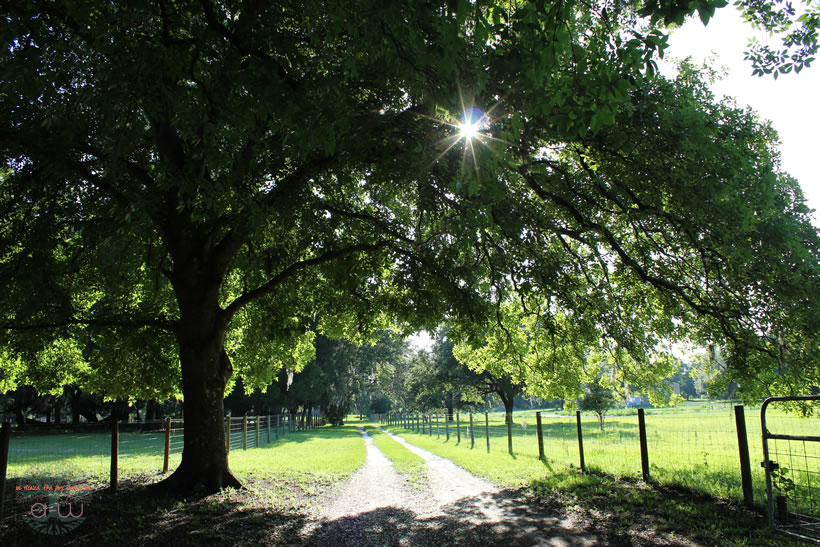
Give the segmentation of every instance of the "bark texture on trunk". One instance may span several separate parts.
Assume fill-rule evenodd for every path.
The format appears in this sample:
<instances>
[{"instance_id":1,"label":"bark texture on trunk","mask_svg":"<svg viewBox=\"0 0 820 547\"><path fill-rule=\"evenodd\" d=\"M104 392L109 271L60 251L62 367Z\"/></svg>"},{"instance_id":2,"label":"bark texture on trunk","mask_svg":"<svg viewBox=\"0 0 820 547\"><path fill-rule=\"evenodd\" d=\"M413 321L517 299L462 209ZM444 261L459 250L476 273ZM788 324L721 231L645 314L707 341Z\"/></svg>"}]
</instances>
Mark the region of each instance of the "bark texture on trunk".
<instances>
[{"instance_id":1,"label":"bark texture on trunk","mask_svg":"<svg viewBox=\"0 0 820 547\"><path fill-rule=\"evenodd\" d=\"M180 352L184 406L184 444L181 464L172 475L157 485L158 489L164 489L175 495L208 494L229 487L240 488L242 483L230 471L225 443L223 399L226 385L233 372L229 357L224 349L224 340L228 322L218 304L218 282L205 285L188 285L178 282L174 283L180 308L180 321L176 331Z\"/></svg>"}]
</instances>

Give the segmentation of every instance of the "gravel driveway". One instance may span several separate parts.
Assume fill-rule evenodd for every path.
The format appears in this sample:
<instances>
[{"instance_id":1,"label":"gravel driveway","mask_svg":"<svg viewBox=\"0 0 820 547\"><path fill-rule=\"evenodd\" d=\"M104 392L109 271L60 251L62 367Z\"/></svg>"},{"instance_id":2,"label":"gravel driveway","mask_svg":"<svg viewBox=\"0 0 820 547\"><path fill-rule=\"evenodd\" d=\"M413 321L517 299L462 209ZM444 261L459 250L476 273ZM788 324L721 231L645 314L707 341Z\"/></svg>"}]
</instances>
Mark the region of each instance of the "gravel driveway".
<instances>
[{"instance_id":1,"label":"gravel driveway","mask_svg":"<svg viewBox=\"0 0 820 547\"><path fill-rule=\"evenodd\" d=\"M451 462L410 444L399 437L394 438L425 459L428 467L429 486L425 491L415 491L396 471L391 463L374 445L371 438L360 428L367 447L367 458L364 466L351 476L324 506L319 520L305 531L306 544L328 546L418 545L544 545L557 546L600 545L595 539L584 534L583 527L570 518L560 519L529 507L515 491L501 490L485 480L478 478Z\"/></svg>"}]
</instances>

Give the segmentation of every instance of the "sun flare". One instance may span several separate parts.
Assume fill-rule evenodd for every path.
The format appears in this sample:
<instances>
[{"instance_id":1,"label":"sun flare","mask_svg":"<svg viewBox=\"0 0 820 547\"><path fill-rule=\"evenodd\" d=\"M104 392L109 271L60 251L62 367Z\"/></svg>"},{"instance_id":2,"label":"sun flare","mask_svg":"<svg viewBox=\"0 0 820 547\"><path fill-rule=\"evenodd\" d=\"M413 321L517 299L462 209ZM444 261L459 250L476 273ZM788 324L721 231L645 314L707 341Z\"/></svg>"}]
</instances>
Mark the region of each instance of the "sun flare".
<instances>
[{"instance_id":1,"label":"sun flare","mask_svg":"<svg viewBox=\"0 0 820 547\"><path fill-rule=\"evenodd\" d=\"M479 124L469 121L468 121L458 124L459 135L462 139L467 140L471 140L479 135L480 129Z\"/></svg>"},{"instance_id":2,"label":"sun flare","mask_svg":"<svg viewBox=\"0 0 820 547\"><path fill-rule=\"evenodd\" d=\"M457 124L458 133L460 138L466 141L470 141L480 136L485 122L485 115L478 109L474 107L464 109L462 121Z\"/></svg>"}]
</instances>

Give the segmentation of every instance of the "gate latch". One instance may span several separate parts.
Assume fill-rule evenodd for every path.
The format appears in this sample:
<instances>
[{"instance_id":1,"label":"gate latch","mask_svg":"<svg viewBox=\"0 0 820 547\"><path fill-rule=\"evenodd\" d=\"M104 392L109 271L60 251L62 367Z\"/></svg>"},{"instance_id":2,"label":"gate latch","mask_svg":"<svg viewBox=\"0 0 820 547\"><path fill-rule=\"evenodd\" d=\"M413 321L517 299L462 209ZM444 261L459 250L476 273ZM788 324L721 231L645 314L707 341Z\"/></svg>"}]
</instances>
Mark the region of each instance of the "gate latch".
<instances>
[{"instance_id":1,"label":"gate latch","mask_svg":"<svg viewBox=\"0 0 820 547\"><path fill-rule=\"evenodd\" d=\"M770 472L779 468L779 464L777 462L770 460L764 460L760 465L768 472Z\"/></svg>"}]
</instances>

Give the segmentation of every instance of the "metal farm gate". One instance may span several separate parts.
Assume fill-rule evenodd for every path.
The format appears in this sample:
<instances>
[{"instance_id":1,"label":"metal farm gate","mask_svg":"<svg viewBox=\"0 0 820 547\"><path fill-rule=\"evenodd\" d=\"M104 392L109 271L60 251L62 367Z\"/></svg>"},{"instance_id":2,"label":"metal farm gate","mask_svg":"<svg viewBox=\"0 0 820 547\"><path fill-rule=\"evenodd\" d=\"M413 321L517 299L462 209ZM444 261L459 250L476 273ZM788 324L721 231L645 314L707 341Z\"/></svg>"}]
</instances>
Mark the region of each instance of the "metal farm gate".
<instances>
[{"instance_id":1,"label":"metal farm gate","mask_svg":"<svg viewBox=\"0 0 820 547\"><path fill-rule=\"evenodd\" d=\"M804 396L800 397L774 397L764 400L761 409L761 419L764 460L761 464L765 473L769 520L774 531L810 543L820 544L820 429L817 417L820 412L820 396ZM770 419L767 427L767 412L771 404L774 408L796 404L812 406L813 418L799 418L790 413L775 413Z\"/></svg>"}]
</instances>

